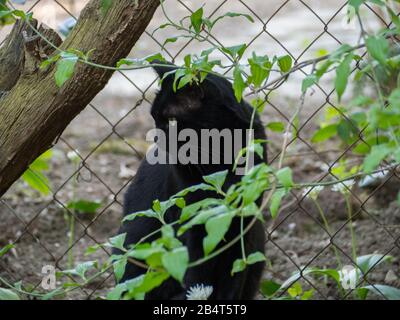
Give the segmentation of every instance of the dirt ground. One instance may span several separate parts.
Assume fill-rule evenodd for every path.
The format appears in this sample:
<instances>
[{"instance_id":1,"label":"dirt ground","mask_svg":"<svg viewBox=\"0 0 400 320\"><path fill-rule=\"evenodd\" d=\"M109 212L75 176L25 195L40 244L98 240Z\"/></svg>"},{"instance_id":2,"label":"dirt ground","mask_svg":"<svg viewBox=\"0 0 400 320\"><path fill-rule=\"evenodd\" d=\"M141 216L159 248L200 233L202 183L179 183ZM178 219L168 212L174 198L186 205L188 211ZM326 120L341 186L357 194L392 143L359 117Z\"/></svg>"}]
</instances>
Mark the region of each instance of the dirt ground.
<instances>
[{"instance_id":1,"label":"dirt ground","mask_svg":"<svg viewBox=\"0 0 400 320\"><path fill-rule=\"evenodd\" d=\"M98 95L87 109L71 123L54 149L50 172L45 173L51 182L52 195L44 198L31 189L22 181L18 181L0 201L0 248L13 242L17 246L8 254L0 259L0 275L12 282L22 281L26 284L39 285L42 276L41 272L44 265L55 265L61 270L66 270L68 252L72 251L75 264L90 260L105 260L109 254L101 250L90 256L84 255L88 246L104 242L116 233L120 224L122 200L127 185L134 175L147 146L144 134L154 126L148 111L158 82L151 69L115 75L106 88ZM211 1L205 3L206 13L221 14L230 11L257 14L256 22L249 26L244 19L228 20L216 28L215 37L227 46L245 42L255 38L248 52L283 55L288 51L301 60L314 57L320 53L338 46L338 41L354 43L358 40L358 31L347 27L343 22L345 18L343 6L346 1L289 1L265 27L269 33L260 33L265 25L260 21L267 21L285 1L281 0L268 1L268 6L262 1ZM266 255L269 261L263 278L282 282L303 266L326 268L335 266L335 253L329 245L331 239L324 229L316 206L299 191L289 196L278 220L274 222L267 216L266 227L269 239L266 244ZM354 189L351 201L356 218L353 224L356 233L358 255L377 253L392 255L393 259L376 267L367 277L370 282L400 287L400 262L399 241L400 209L395 197L400 183L396 175L381 187L373 189ZM309 142L327 103L326 93L331 91L332 85L328 78L312 95L307 97L300 119L302 139L289 147L286 165L293 167L295 182L315 182L327 175L327 167L339 158L342 153L335 144L315 147L319 154L310 149ZM347 265L351 256L351 240L343 195L326 188L319 197L319 202L328 217L333 234L332 243L338 247L342 262ZM302 75L299 71L284 85L270 95L269 102L262 117L264 122L283 121L292 114L298 102ZM158 44L175 33L171 30L163 30L150 37L152 30L166 20L159 10L148 29L132 51L132 57L141 57L161 50ZM65 218L67 202L78 199L98 200L103 204L94 217L79 215L75 225L73 247L68 246L69 227ZM34 9L35 15L56 29L69 16L53 0L42 0ZM103 296L113 284L113 275L107 274L88 287L71 292L65 299L92 299ZM180 63L186 53L200 53L205 44L190 43L181 50L185 43L179 42L167 45L165 55L171 59L176 56L176 61ZM314 299L341 298L331 282L310 280L316 289ZM195 1L183 1L183 5L174 0L169 2L167 10L174 19L188 14L187 8L197 8ZM270 133L269 159L275 160L281 141L281 136ZM59 1L76 16L86 1ZM82 160L78 167L67 156L75 150ZM370 18L368 28L378 28L377 19ZM324 32L324 23L329 22L328 33ZM0 32L0 41L6 33L6 29ZM306 289L311 284L301 281ZM35 1L27 1L27 8ZM313 12L318 13L320 21Z\"/></svg>"}]
</instances>

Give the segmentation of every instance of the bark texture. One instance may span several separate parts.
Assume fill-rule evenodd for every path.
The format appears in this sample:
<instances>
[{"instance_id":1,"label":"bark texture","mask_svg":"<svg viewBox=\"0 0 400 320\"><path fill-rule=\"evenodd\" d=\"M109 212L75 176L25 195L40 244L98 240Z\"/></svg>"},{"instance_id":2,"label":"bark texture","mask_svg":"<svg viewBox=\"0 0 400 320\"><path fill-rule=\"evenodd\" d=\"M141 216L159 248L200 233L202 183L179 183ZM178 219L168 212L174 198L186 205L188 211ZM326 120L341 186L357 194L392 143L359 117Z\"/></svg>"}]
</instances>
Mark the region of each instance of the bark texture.
<instances>
[{"instance_id":1,"label":"bark texture","mask_svg":"<svg viewBox=\"0 0 400 320\"><path fill-rule=\"evenodd\" d=\"M26 24L18 22L0 50L0 197L4 194L9 188L25 171L35 159L52 146L57 137L60 136L69 123L75 118L104 87L112 75L112 71L92 67L82 63L77 64L73 77L60 88L56 86L54 78L55 69L54 65L46 70L40 70L39 65L54 49L48 46L42 39L38 38ZM63 50L76 49L85 52L95 49L91 56L91 61L102 65L114 66L121 59L127 56L136 42L145 30L160 2L159 0L122 0L114 1L107 14L103 14L101 8L101 0L91 0L83 10L75 28L63 43L56 33L45 26L40 26L40 31Z\"/></svg>"}]
</instances>

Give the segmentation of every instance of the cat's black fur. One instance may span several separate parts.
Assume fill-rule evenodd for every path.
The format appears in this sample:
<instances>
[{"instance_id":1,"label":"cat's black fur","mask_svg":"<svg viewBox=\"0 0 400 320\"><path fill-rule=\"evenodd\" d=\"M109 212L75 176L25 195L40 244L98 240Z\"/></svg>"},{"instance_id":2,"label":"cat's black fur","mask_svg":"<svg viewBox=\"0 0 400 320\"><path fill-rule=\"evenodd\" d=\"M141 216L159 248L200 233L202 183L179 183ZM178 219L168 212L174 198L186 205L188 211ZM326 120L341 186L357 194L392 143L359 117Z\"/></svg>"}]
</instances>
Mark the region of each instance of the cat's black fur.
<instances>
[{"instance_id":1,"label":"cat's black fur","mask_svg":"<svg viewBox=\"0 0 400 320\"><path fill-rule=\"evenodd\" d=\"M174 93L173 86L173 77L169 76L162 82L162 86L154 101L151 111L157 128L168 130L168 121L172 118L177 120L179 130L183 128L191 128L197 131L201 129L249 129L252 109L245 101L238 103L234 95L231 83L221 77L209 74L203 84L187 86ZM243 272L231 276L232 262L242 257L240 241L228 250L200 266L188 269L184 281L184 287L174 280L170 279L146 295L146 299L185 299L186 290L197 284L212 285L214 290L210 299L253 299L257 291L263 268L263 263L258 263L249 267ZM231 169L225 184L225 189L242 179L232 171L232 165L200 165L164 164L151 165L144 159L137 173L125 196L124 215L150 209L154 200L164 201L183 189L204 182L202 176L227 169ZM160 228L160 223L155 219L142 217L122 225L119 233L127 233L126 245L135 243L148 234ZM188 247L191 262L204 256L202 243L205 233L204 226L197 226L185 233L180 240ZM265 236L262 224L258 221L245 236L245 244L247 255L256 251L264 251ZM142 275L146 270L129 263L121 282ZM222 243L226 244L240 233L240 219L235 218ZM209 192L198 191L187 196L185 201L189 204L216 195ZM264 127L256 115L254 126L256 139L265 139ZM167 221L171 222L179 219L179 209L174 207L167 214ZM155 67L161 78L170 67ZM263 161L256 157L256 163Z\"/></svg>"}]
</instances>

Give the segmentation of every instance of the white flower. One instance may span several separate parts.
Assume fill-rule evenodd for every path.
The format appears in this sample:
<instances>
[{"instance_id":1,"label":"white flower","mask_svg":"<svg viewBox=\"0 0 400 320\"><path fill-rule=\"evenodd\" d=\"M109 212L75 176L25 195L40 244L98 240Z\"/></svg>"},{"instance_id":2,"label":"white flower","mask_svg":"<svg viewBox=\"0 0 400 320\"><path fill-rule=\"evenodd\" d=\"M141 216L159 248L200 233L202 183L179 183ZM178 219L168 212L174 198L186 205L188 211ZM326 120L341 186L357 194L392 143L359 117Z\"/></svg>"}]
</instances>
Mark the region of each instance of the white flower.
<instances>
[{"instance_id":1,"label":"white flower","mask_svg":"<svg viewBox=\"0 0 400 320\"><path fill-rule=\"evenodd\" d=\"M304 196L310 197L311 199L316 200L318 198L319 194L324 188L323 186L316 186L312 187L309 187L304 190L303 195Z\"/></svg>"},{"instance_id":2,"label":"white flower","mask_svg":"<svg viewBox=\"0 0 400 320\"><path fill-rule=\"evenodd\" d=\"M349 191L355 183L355 181L353 180L346 180L348 181L343 181L336 184L332 186L331 190L335 192L339 192L343 194L348 193Z\"/></svg>"},{"instance_id":3,"label":"white flower","mask_svg":"<svg viewBox=\"0 0 400 320\"><path fill-rule=\"evenodd\" d=\"M210 297L213 292L213 287L211 286L204 286L202 283L201 285L197 284L189 289L186 294L187 300L206 300Z\"/></svg>"}]
</instances>

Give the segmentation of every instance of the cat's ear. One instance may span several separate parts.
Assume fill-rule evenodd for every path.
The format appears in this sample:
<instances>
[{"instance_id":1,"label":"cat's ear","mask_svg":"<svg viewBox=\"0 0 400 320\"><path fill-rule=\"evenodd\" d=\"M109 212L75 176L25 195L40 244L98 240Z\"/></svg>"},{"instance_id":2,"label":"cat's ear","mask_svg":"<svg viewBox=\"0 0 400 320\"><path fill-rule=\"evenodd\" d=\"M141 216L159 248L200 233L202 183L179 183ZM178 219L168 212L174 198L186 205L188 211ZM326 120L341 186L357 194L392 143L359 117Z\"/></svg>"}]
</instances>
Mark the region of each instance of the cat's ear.
<instances>
[{"instance_id":1,"label":"cat's ear","mask_svg":"<svg viewBox=\"0 0 400 320\"><path fill-rule=\"evenodd\" d=\"M157 73L161 80L163 78L165 74L171 71L176 70L177 66L173 64L165 61L156 60L153 60L151 63L153 67L153 68Z\"/></svg>"}]
</instances>

